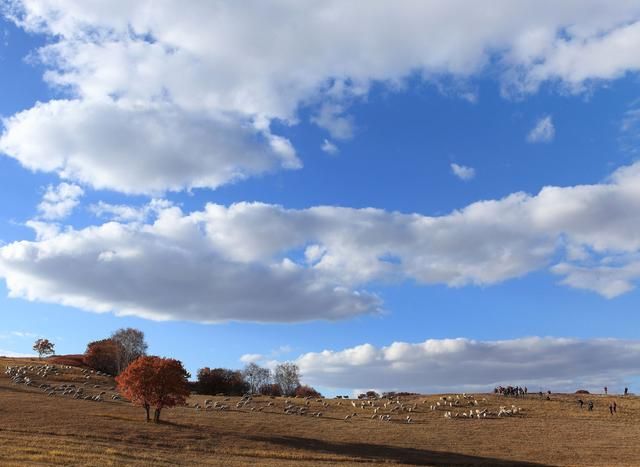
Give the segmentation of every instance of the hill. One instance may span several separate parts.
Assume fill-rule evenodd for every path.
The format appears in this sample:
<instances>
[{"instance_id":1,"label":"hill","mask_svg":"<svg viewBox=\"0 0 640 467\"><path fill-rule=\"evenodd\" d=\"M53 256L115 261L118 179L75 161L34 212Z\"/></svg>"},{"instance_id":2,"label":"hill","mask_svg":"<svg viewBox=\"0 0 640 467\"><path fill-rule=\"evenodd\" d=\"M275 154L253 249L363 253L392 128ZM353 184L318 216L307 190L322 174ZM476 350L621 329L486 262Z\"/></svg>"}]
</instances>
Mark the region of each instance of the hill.
<instances>
[{"instance_id":1,"label":"hill","mask_svg":"<svg viewBox=\"0 0 640 467\"><path fill-rule=\"evenodd\" d=\"M640 465L640 451L636 448L640 435L640 400L635 397L617 397L618 413L612 416L607 408L613 397L590 395L552 395L550 400L530 395L526 398L509 398L492 394L460 395L428 395L376 401L362 405L361 401L256 397L251 400L193 395L188 405L163 412L164 424L144 423L142 410L116 397L113 378L76 367L50 363L45 360L0 358L0 441L3 465L272 465L358 465L379 464L448 466L475 465L507 466L524 465ZM580 409L577 399L594 400L594 410ZM6 367L22 368L24 373L13 379L6 372ZM511 414L497 417L500 407L520 409ZM445 412L451 412L452 418L445 418Z\"/></svg>"}]
</instances>

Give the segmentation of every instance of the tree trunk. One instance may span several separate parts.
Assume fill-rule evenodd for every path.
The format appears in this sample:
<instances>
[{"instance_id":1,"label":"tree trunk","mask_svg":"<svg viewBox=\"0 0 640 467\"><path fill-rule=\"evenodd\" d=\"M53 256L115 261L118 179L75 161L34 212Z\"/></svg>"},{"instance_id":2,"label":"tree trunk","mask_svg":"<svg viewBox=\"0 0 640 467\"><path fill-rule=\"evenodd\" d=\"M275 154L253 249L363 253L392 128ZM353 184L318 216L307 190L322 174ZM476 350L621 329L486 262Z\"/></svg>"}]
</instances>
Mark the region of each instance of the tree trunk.
<instances>
[{"instance_id":1,"label":"tree trunk","mask_svg":"<svg viewBox=\"0 0 640 467\"><path fill-rule=\"evenodd\" d=\"M161 410L160 408L156 408L154 412L154 422L157 423L160 421L160 414Z\"/></svg>"},{"instance_id":2,"label":"tree trunk","mask_svg":"<svg viewBox=\"0 0 640 467\"><path fill-rule=\"evenodd\" d=\"M149 405L144 405L144 408L146 412L146 422L149 422L150 420L150 409Z\"/></svg>"}]
</instances>

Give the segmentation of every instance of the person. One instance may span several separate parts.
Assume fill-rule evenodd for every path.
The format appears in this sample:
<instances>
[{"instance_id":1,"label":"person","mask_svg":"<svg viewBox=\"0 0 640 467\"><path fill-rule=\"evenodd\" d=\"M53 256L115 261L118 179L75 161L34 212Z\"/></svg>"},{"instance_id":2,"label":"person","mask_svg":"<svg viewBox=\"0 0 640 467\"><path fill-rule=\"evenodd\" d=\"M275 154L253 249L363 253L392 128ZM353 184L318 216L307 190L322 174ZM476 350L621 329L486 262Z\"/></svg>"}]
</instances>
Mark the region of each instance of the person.
<instances>
[{"instance_id":1,"label":"person","mask_svg":"<svg viewBox=\"0 0 640 467\"><path fill-rule=\"evenodd\" d=\"M584 404L584 401L582 399L578 399L577 403L578 402L580 406L580 409L582 409Z\"/></svg>"},{"instance_id":2,"label":"person","mask_svg":"<svg viewBox=\"0 0 640 467\"><path fill-rule=\"evenodd\" d=\"M628 394L628 387L625 387L624 391L624 395L627 396Z\"/></svg>"},{"instance_id":3,"label":"person","mask_svg":"<svg viewBox=\"0 0 640 467\"><path fill-rule=\"evenodd\" d=\"M588 404L588 409L589 411L593 411L593 407L594 407L593 401L589 401Z\"/></svg>"},{"instance_id":4,"label":"person","mask_svg":"<svg viewBox=\"0 0 640 467\"><path fill-rule=\"evenodd\" d=\"M606 387L605 385L604 390L605 395L607 395L608 391L607 385Z\"/></svg>"},{"instance_id":5,"label":"person","mask_svg":"<svg viewBox=\"0 0 640 467\"><path fill-rule=\"evenodd\" d=\"M617 413L617 405L615 401L614 400L612 404L613 412L616 413Z\"/></svg>"},{"instance_id":6,"label":"person","mask_svg":"<svg viewBox=\"0 0 640 467\"><path fill-rule=\"evenodd\" d=\"M613 404L610 404L609 407L610 413L612 416L614 412L613 409Z\"/></svg>"}]
</instances>

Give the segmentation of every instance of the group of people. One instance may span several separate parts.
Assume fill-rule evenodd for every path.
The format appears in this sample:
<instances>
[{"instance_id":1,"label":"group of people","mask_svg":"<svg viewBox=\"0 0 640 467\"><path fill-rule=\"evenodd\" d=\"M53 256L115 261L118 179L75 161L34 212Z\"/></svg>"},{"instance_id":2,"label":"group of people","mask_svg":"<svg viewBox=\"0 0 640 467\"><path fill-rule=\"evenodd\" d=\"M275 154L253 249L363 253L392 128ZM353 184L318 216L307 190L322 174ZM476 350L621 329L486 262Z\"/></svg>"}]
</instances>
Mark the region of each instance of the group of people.
<instances>
[{"instance_id":1,"label":"group of people","mask_svg":"<svg viewBox=\"0 0 640 467\"><path fill-rule=\"evenodd\" d=\"M617 405L616 401L612 401L609 405L609 410L611 415L613 415L617 413ZM592 400L589 400L587 404L588 411L593 411L594 408L594 404ZM584 401L582 399L578 399L577 401L581 409L582 409L584 405Z\"/></svg>"},{"instance_id":2,"label":"group of people","mask_svg":"<svg viewBox=\"0 0 640 467\"><path fill-rule=\"evenodd\" d=\"M526 396L528 392L528 387L513 386L509 386L505 387L501 386L497 386L499 387L494 388L494 394L498 394L507 396L522 397Z\"/></svg>"}]
</instances>

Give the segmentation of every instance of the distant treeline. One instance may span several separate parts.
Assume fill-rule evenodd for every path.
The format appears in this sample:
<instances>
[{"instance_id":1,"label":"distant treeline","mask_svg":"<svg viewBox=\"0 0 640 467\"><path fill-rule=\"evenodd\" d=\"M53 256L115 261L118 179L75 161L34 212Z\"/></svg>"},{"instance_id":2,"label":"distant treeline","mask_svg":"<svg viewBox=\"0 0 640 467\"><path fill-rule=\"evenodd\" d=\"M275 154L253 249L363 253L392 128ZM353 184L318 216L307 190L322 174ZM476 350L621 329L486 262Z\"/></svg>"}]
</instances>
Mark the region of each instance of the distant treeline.
<instances>
[{"instance_id":1,"label":"distant treeline","mask_svg":"<svg viewBox=\"0 0 640 467\"><path fill-rule=\"evenodd\" d=\"M249 393L276 396L321 397L321 394L312 387L301 385L299 367L293 363L286 362L277 365L272 369L262 367L254 363L247 364L242 370L234 369L205 367L198 370L196 380L188 383L191 390L198 393L211 395L222 394L230 396L237 396ZM83 356L74 356L73 361L80 361L85 365L93 369L115 376L120 375L134 360L145 355L148 347L142 331L131 328L116 330L110 337L89 343ZM59 359L65 357L55 357Z\"/></svg>"}]
</instances>

